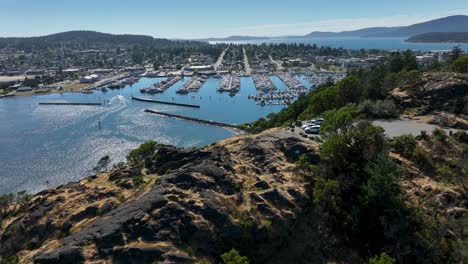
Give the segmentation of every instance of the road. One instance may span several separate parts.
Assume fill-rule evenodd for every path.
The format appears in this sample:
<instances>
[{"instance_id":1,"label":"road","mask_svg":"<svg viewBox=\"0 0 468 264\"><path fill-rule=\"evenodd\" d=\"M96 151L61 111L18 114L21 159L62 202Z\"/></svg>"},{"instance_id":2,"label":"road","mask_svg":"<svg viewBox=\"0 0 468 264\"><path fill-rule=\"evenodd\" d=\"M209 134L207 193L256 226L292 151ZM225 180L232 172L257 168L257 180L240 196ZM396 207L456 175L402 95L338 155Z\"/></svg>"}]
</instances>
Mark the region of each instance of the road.
<instances>
[{"instance_id":1,"label":"road","mask_svg":"<svg viewBox=\"0 0 468 264\"><path fill-rule=\"evenodd\" d=\"M219 57L217 61L214 65L214 69L217 71L222 63L223 62L226 51L230 48L229 47L224 50L223 51Z\"/></svg>"},{"instance_id":2,"label":"road","mask_svg":"<svg viewBox=\"0 0 468 264\"><path fill-rule=\"evenodd\" d=\"M273 59L274 58L270 55L269 54L270 61L274 64L275 64L278 71L283 71L284 69L284 68L281 63Z\"/></svg>"},{"instance_id":3,"label":"road","mask_svg":"<svg viewBox=\"0 0 468 264\"><path fill-rule=\"evenodd\" d=\"M243 48L244 60L244 65L246 73L250 75L252 72L248 59L245 49L246 48Z\"/></svg>"},{"instance_id":4,"label":"road","mask_svg":"<svg viewBox=\"0 0 468 264\"><path fill-rule=\"evenodd\" d=\"M448 135L451 131L454 133L460 130L445 128L435 125L416 122L417 121L406 119L399 119L397 120L378 120L372 121L373 125L382 127L385 131L384 133L391 138L407 134L411 134L414 136L420 135L421 131L425 131L430 134L437 128L443 129ZM305 131L299 127L295 127L294 133L299 134ZM317 136L319 135L313 134L309 134L309 136Z\"/></svg>"}]
</instances>

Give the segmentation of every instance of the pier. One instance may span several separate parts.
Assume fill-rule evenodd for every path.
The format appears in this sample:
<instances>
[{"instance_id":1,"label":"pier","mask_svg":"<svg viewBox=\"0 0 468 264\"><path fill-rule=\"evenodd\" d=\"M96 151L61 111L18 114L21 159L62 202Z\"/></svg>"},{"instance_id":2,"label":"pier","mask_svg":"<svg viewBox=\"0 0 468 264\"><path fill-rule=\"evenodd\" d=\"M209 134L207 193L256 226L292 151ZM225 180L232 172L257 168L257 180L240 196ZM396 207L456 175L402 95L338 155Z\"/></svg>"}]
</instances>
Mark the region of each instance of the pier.
<instances>
[{"instance_id":1,"label":"pier","mask_svg":"<svg viewBox=\"0 0 468 264\"><path fill-rule=\"evenodd\" d=\"M215 126L233 128L239 128L239 126L238 125L228 124L220 122L208 120L179 115L156 111L148 109L145 109L144 112L170 117L180 119L194 122L204 124Z\"/></svg>"},{"instance_id":2,"label":"pier","mask_svg":"<svg viewBox=\"0 0 468 264\"><path fill-rule=\"evenodd\" d=\"M103 104L101 103L81 103L63 102L42 102L38 104L41 105L63 105L80 106L99 106Z\"/></svg>"},{"instance_id":3,"label":"pier","mask_svg":"<svg viewBox=\"0 0 468 264\"><path fill-rule=\"evenodd\" d=\"M131 96L132 100L147 102L154 103L164 104L168 105L172 105L186 107L196 108L200 108L200 106L198 105L187 104L171 102L155 100L144 98L140 98Z\"/></svg>"}]
</instances>

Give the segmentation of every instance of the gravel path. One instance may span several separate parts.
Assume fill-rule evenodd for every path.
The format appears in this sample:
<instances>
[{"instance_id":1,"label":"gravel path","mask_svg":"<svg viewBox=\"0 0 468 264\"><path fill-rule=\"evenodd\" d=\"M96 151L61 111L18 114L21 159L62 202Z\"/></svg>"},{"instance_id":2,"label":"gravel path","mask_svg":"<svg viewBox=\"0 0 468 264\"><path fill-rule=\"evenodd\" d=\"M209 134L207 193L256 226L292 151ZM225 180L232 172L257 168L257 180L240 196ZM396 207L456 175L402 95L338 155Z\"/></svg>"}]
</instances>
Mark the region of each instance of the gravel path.
<instances>
[{"instance_id":1,"label":"gravel path","mask_svg":"<svg viewBox=\"0 0 468 264\"><path fill-rule=\"evenodd\" d=\"M420 135L421 131L425 131L431 134L436 128L440 128L444 130L448 133L450 131L455 132L459 130L453 129L445 128L435 125L427 124L423 123L419 123L413 120L376 120L372 122L372 124L384 128L385 132L389 137L393 137L400 136L404 134L411 134L415 136Z\"/></svg>"}]
</instances>

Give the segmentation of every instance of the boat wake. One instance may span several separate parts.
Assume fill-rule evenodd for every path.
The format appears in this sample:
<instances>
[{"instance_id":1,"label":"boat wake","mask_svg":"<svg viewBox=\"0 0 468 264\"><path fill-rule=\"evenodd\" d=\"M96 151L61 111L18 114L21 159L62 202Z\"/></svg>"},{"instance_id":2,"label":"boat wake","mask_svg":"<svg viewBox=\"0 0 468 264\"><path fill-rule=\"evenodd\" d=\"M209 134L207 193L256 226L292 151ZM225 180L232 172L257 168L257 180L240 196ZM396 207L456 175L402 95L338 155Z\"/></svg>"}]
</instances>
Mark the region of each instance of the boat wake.
<instances>
[{"instance_id":1,"label":"boat wake","mask_svg":"<svg viewBox=\"0 0 468 264\"><path fill-rule=\"evenodd\" d=\"M126 104L128 101L125 97L121 95L118 95L112 98L108 101L108 105L121 104Z\"/></svg>"}]
</instances>

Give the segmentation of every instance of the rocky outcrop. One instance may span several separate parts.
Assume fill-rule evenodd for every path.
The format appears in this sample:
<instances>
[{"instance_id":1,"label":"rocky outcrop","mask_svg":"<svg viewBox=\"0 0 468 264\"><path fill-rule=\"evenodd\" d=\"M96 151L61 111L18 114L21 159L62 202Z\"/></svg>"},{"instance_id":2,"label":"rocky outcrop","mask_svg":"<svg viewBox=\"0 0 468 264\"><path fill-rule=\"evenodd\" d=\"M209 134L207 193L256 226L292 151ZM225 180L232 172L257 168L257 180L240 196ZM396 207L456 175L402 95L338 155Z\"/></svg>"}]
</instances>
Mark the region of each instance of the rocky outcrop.
<instances>
[{"instance_id":1,"label":"rocky outcrop","mask_svg":"<svg viewBox=\"0 0 468 264\"><path fill-rule=\"evenodd\" d=\"M317 237L333 237L332 231L319 227L320 218L310 207L309 182L298 176L295 161L305 153L311 162L318 161L318 146L282 129L276 129L254 136L242 136L230 139L205 149L179 149L171 147L162 147L156 152L145 186L133 191L114 183L130 179L140 174L141 168L128 166L110 173L40 193L35 197L33 206L25 213L15 218L9 225L1 238L0 254L6 256L16 254L22 261L38 263L79 263L85 261L123 263L194 263L201 259L207 259L217 263L222 253L234 248L249 256L253 263L302 263L309 257L322 262L330 258L333 251L350 252L335 239L333 243L321 243L311 240L295 250L300 255L292 256L285 251L298 235L294 233L308 225L308 234ZM299 224L298 220L313 216L314 220ZM313 245L313 251L306 245Z\"/></svg>"},{"instance_id":2,"label":"rocky outcrop","mask_svg":"<svg viewBox=\"0 0 468 264\"><path fill-rule=\"evenodd\" d=\"M468 116L468 74L446 73L424 73L420 81L409 85L405 85L395 88L391 94L392 98L404 109L417 110L410 113L418 115L425 115L432 114L436 112L444 112L453 114L464 117Z\"/></svg>"}]
</instances>

